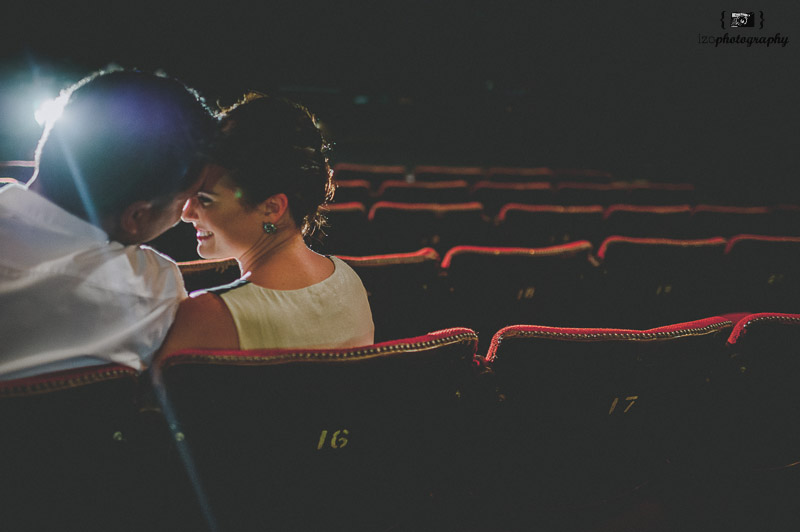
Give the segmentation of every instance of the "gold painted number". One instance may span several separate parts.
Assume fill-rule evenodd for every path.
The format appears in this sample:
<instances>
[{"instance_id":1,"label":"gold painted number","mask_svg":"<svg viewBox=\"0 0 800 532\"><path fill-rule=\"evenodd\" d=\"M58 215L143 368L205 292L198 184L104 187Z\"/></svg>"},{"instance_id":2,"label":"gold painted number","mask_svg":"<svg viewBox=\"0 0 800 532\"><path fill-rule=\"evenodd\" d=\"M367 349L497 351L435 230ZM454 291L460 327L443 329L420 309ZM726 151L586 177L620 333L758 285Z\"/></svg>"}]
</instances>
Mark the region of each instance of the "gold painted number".
<instances>
[{"instance_id":1,"label":"gold painted number","mask_svg":"<svg viewBox=\"0 0 800 532\"><path fill-rule=\"evenodd\" d=\"M331 436L329 441L328 438L328 430L322 430L320 436L317 447L317 450L321 450L325 445L328 440L332 449L340 449L346 446L348 442L346 436L350 435L347 429L336 430Z\"/></svg>"},{"instance_id":2,"label":"gold painted number","mask_svg":"<svg viewBox=\"0 0 800 532\"><path fill-rule=\"evenodd\" d=\"M628 413L631 408L638 399L638 396L628 396L623 400L628 401L628 405L624 408L623 413ZM616 410L621 398L615 397L612 402L611 406L608 413L610 415Z\"/></svg>"},{"instance_id":3,"label":"gold painted number","mask_svg":"<svg viewBox=\"0 0 800 532\"><path fill-rule=\"evenodd\" d=\"M780 284L784 281L784 274L777 273L779 274L770 274L767 280L767 284L771 285L775 285Z\"/></svg>"},{"instance_id":4,"label":"gold painted number","mask_svg":"<svg viewBox=\"0 0 800 532\"><path fill-rule=\"evenodd\" d=\"M534 298L535 291L535 287L527 287L519 289L517 296L517 300L530 299Z\"/></svg>"}]
</instances>

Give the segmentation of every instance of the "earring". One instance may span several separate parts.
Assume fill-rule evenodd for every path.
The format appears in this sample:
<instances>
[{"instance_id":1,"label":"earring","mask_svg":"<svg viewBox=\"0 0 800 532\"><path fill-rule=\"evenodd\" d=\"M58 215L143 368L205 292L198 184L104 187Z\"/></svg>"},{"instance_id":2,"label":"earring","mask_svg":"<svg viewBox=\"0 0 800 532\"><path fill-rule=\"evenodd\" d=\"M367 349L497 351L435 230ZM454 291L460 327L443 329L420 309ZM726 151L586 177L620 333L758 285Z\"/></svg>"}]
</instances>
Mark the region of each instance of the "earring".
<instances>
[{"instance_id":1,"label":"earring","mask_svg":"<svg viewBox=\"0 0 800 532\"><path fill-rule=\"evenodd\" d=\"M276 225L270 222L264 222L262 226L263 230L266 234L274 234L276 233L278 229Z\"/></svg>"}]
</instances>

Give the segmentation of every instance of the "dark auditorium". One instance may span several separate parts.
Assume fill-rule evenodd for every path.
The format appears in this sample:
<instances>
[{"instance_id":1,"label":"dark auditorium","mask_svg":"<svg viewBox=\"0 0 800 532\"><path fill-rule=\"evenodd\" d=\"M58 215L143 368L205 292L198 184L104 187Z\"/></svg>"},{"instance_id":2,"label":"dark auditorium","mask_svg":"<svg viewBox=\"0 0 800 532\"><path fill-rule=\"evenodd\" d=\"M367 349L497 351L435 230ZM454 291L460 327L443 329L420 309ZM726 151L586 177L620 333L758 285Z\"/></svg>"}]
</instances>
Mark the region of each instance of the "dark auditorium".
<instances>
[{"instance_id":1,"label":"dark auditorium","mask_svg":"<svg viewBox=\"0 0 800 532\"><path fill-rule=\"evenodd\" d=\"M9 0L0 32L0 532L792 532L800 530L800 94L796 75L800 56L800 3L770 0L749 3L501 0L210 3L189 1L35 3Z\"/></svg>"}]
</instances>

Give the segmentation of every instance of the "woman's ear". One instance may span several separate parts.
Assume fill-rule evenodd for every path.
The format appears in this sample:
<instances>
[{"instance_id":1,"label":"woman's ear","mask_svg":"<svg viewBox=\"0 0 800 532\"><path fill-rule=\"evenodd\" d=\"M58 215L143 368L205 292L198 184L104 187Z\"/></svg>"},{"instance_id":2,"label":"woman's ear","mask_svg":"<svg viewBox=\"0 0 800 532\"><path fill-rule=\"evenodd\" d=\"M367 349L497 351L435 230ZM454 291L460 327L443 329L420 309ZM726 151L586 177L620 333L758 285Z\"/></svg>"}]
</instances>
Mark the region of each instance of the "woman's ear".
<instances>
[{"instance_id":1,"label":"woman's ear","mask_svg":"<svg viewBox=\"0 0 800 532\"><path fill-rule=\"evenodd\" d=\"M264 217L264 221L267 222L277 223L285 214L288 210L289 205L288 198L283 192L269 197L260 206L260 208Z\"/></svg>"}]
</instances>

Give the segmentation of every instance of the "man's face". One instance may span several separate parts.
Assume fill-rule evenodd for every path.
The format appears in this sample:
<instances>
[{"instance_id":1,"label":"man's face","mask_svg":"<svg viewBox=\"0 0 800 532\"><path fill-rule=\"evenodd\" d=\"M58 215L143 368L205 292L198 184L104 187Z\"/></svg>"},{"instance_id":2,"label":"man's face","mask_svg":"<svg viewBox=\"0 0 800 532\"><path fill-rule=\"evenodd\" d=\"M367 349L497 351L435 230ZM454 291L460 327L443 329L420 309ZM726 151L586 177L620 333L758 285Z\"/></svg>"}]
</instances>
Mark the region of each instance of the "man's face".
<instances>
[{"instance_id":1,"label":"man's face","mask_svg":"<svg viewBox=\"0 0 800 532\"><path fill-rule=\"evenodd\" d=\"M148 208L143 212L137 220L138 231L135 237L135 242L129 242L137 244L151 241L178 223L184 205L188 200L196 195L203 181L199 177L192 187L179 193L165 203L160 202L154 203L150 203Z\"/></svg>"}]
</instances>

